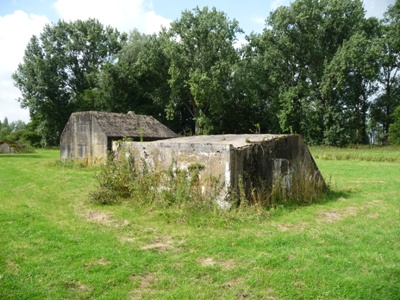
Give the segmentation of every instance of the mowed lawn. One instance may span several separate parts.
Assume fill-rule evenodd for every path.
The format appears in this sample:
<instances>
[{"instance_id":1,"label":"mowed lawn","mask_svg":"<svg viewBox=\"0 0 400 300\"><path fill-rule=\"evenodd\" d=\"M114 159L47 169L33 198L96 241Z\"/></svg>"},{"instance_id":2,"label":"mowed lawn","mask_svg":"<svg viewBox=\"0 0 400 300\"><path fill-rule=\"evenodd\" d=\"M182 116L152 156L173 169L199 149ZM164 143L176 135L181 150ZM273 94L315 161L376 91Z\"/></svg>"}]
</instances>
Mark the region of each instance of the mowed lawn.
<instances>
[{"instance_id":1,"label":"mowed lawn","mask_svg":"<svg viewBox=\"0 0 400 300\"><path fill-rule=\"evenodd\" d=\"M372 159L356 159L369 157L368 149L357 150L363 155L323 155L329 148L312 148L317 164L333 190L328 197L313 205L292 207L279 206L269 211L249 208L229 212L182 210L175 207L159 208L153 205L143 206L129 201L113 206L91 204L88 200L88 194L96 188L95 168L76 168L57 163L60 151L40 150L33 154L0 155L0 299L400 299L400 162L396 161L398 150L371 154Z\"/></svg>"}]
</instances>

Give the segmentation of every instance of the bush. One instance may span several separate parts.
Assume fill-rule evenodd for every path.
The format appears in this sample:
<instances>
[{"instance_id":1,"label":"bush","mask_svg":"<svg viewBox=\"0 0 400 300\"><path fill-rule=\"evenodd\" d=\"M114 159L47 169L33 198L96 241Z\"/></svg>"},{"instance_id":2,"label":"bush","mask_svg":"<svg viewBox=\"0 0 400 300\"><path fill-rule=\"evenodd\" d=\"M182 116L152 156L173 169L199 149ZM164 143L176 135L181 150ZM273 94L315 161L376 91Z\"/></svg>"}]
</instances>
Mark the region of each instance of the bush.
<instances>
[{"instance_id":1,"label":"bush","mask_svg":"<svg viewBox=\"0 0 400 300\"><path fill-rule=\"evenodd\" d=\"M91 193L90 196L91 201L103 204L111 204L119 202L122 199L128 198L132 195L131 188L134 183L134 161L130 156L125 159L115 159L112 153L109 153L106 165L102 166L99 173L95 174L99 184L99 188Z\"/></svg>"}]
</instances>

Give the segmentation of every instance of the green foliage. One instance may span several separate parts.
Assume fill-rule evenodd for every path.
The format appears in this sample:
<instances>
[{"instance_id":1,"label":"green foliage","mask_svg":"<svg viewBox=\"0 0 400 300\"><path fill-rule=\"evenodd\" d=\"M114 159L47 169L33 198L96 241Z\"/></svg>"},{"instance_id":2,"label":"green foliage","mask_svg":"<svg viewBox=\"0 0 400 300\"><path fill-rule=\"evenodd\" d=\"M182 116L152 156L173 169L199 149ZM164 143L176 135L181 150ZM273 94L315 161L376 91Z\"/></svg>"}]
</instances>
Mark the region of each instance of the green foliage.
<instances>
[{"instance_id":1,"label":"green foliage","mask_svg":"<svg viewBox=\"0 0 400 300\"><path fill-rule=\"evenodd\" d=\"M338 51L335 56L327 67L323 78L322 87L323 100L328 104L333 112L330 116L328 125L327 130L324 135L324 144L329 145L342 146L349 143L368 143L367 130L367 114L369 107L369 103L368 99L377 91L376 80L379 74L379 65L377 59L379 55L379 46L376 40L369 39L365 33L355 33L349 40L344 42L342 47ZM344 136L348 138L348 141L343 141ZM334 129L335 134L331 134Z\"/></svg>"},{"instance_id":2,"label":"green foliage","mask_svg":"<svg viewBox=\"0 0 400 300\"><path fill-rule=\"evenodd\" d=\"M26 125L24 122L20 121L11 122L9 123L6 117L0 124L0 141L14 142L13 143L17 142L24 147L18 147L20 152L34 152L34 148L40 146L40 136L30 129L30 124Z\"/></svg>"},{"instance_id":3,"label":"green foliage","mask_svg":"<svg viewBox=\"0 0 400 300\"><path fill-rule=\"evenodd\" d=\"M391 144L396 145L400 145L400 106L396 108L392 116L394 120L392 124L390 125L389 130L389 139Z\"/></svg>"},{"instance_id":4,"label":"green foliage","mask_svg":"<svg viewBox=\"0 0 400 300\"><path fill-rule=\"evenodd\" d=\"M243 33L237 21L229 19L225 13L207 7L184 11L179 19L172 22L169 29L162 29L158 34L148 35L133 30L128 37L109 27L104 27L96 20L70 22L60 21L56 24L47 25L40 36L33 36L26 48L24 59L12 77L22 93L21 106L29 108L33 126L29 130L41 136L41 147L58 145L60 134L71 113L76 111L93 110L120 112L134 111L139 114L152 115L176 132L185 134L247 133L254 124L260 124L260 131L267 133L299 133L311 145L329 145L343 147L349 144L368 144L370 136L386 144L394 110L400 103L400 85L399 68L400 38L399 1L389 7L383 20L366 18L362 0L297 0L286 6L281 6L271 13L261 34L252 33L246 36L247 43L241 46L236 45L237 35ZM30 134L31 143L37 145L36 139Z\"/></svg>"},{"instance_id":5,"label":"green foliage","mask_svg":"<svg viewBox=\"0 0 400 300\"><path fill-rule=\"evenodd\" d=\"M157 37L154 35L148 35L142 34L135 30L131 32L127 41L123 46L117 55L118 59L116 63L111 62L105 65L100 77L99 99L102 103L103 110L118 112L134 111L139 114L151 114L153 109L155 115L163 110L156 107L151 96L150 89L158 83L162 85L160 79L156 77L159 74L152 74L148 69L145 75L149 78L143 78L143 73L142 69L144 62L145 52L148 56L151 52L161 51L160 47L155 47L153 43L157 43ZM163 72L162 64L158 64L159 72ZM166 77L162 80L166 83ZM146 87L152 82L152 86ZM167 89L164 93L168 94ZM150 63L158 63L153 61ZM147 68L151 67L147 64Z\"/></svg>"},{"instance_id":6,"label":"green foliage","mask_svg":"<svg viewBox=\"0 0 400 300\"><path fill-rule=\"evenodd\" d=\"M130 156L117 159L115 159L113 154L109 152L107 163L101 167L100 171L95 175L99 185L97 189L90 194L90 198L92 202L104 204L110 204L117 203L124 199L131 197L132 193L132 187L135 182L136 172L134 172L134 161Z\"/></svg>"},{"instance_id":7,"label":"green foliage","mask_svg":"<svg viewBox=\"0 0 400 300\"><path fill-rule=\"evenodd\" d=\"M378 59L381 69L378 80L382 87L379 95L375 99L372 104L371 109L372 128L376 130L382 127L382 132L386 139L390 128L389 127L393 120L392 115L394 111L400 104L400 88L399 65L400 39L398 33L400 29L400 20L399 16L400 8L400 4L398 0L394 5L389 6L389 10L385 13L385 17L382 21L379 27L381 31L379 35L379 43L381 48L380 55Z\"/></svg>"},{"instance_id":8,"label":"green foliage","mask_svg":"<svg viewBox=\"0 0 400 300\"><path fill-rule=\"evenodd\" d=\"M195 134L204 134L213 132L213 124L223 112L228 99L227 88L232 80L233 66L240 59L233 45L236 40L236 34L242 32L236 20L230 21L225 14L213 8L210 10L206 7L202 9L196 8L192 11L183 11L180 19L172 22L169 31L164 33L165 39L165 52L170 61L169 72L170 76L169 83L171 90L171 99L167 108L169 117L173 119L175 107L182 105L186 107L195 123Z\"/></svg>"},{"instance_id":9,"label":"green foliage","mask_svg":"<svg viewBox=\"0 0 400 300\"><path fill-rule=\"evenodd\" d=\"M40 36L33 36L27 46L23 61L18 67L13 76L16 85L22 93L22 97L18 100L23 108L29 108L31 119L38 122L37 130L41 133L43 146L51 146L58 145L60 135L71 113L76 111L87 110L94 110L99 108L93 92L98 86L98 75L103 65L114 60L116 55L125 39L125 35L109 27L104 27L96 20L90 19L86 21L65 22L61 20L57 23L46 25Z\"/></svg>"},{"instance_id":10,"label":"green foliage","mask_svg":"<svg viewBox=\"0 0 400 300\"><path fill-rule=\"evenodd\" d=\"M358 48L358 42L344 46L346 41L350 40L359 33L363 31L364 17L364 10L361 1L299 0L294 2L289 6L281 6L271 14L267 21L268 27L263 31L261 46L265 71L264 80L276 83L275 91L269 93L273 103L280 105L276 109L280 128L282 132L302 134L309 143L320 144L340 145L350 142L343 137L353 138L343 121L349 118L347 110L349 103L343 102L342 98L349 102L359 98L366 94L370 95L370 90L364 91L370 86L363 85L355 90L353 85L354 95L347 95L341 98L337 96L327 97L327 90L336 92L337 88L325 88L325 82L335 85L340 78L354 78L348 74L355 68L346 71L341 70L342 64L335 62L342 58L349 60L349 51L344 55L342 49L362 53L360 57L370 62L370 58L364 57L366 45L370 42L365 38L364 49ZM373 80L372 76L377 73L375 65L369 63L359 62L363 66L371 66L368 70L357 68L357 79L369 83ZM364 125L361 130L365 129L366 119L360 117ZM359 128L352 122L351 128ZM371 69L375 71L372 75L368 73Z\"/></svg>"}]
</instances>

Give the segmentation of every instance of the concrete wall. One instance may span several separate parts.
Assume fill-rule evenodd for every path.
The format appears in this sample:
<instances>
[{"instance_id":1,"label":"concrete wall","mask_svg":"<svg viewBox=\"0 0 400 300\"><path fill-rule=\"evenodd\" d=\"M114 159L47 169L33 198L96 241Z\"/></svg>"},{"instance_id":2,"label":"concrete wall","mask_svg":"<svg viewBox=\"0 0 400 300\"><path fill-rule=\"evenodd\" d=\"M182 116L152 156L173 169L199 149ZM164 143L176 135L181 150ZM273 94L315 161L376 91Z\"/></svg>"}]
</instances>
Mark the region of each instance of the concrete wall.
<instances>
[{"instance_id":1,"label":"concrete wall","mask_svg":"<svg viewBox=\"0 0 400 300\"><path fill-rule=\"evenodd\" d=\"M271 190L274 185L283 183L290 194L293 187L303 184L305 177L319 184L323 179L303 139L298 135L216 135L214 136L200 136L181 138L152 142L127 142L115 144L113 149L118 154L128 151L134 156L137 168L147 168L154 171L159 171L171 168L189 170L190 166L199 165L205 166L200 173L200 182L204 192L210 188L210 178L220 181L220 192L218 201L222 201L233 193L237 193L239 186L239 181L242 180L247 198L250 199L252 189L262 189Z\"/></svg>"},{"instance_id":2,"label":"concrete wall","mask_svg":"<svg viewBox=\"0 0 400 300\"><path fill-rule=\"evenodd\" d=\"M219 188L220 198L223 199L230 189L230 183L232 178L231 167L231 146L222 144L211 144L183 143L177 142L167 143L175 138L170 140L151 142L124 142L113 148L116 151L117 155L127 151L134 157L136 166L140 169L147 168L152 171L175 170L184 170L190 172L194 168L201 168L199 175L199 183L204 193L211 192L217 184Z\"/></svg>"},{"instance_id":3,"label":"concrete wall","mask_svg":"<svg viewBox=\"0 0 400 300\"><path fill-rule=\"evenodd\" d=\"M83 162L89 165L95 165L103 163L106 161L107 153L107 138L97 122L97 120L90 115L72 115L65 128L60 141L60 157L62 161L70 159Z\"/></svg>"},{"instance_id":4,"label":"concrete wall","mask_svg":"<svg viewBox=\"0 0 400 300\"><path fill-rule=\"evenodd\" d=\"M295 193L308 188L317 188L325 184L312 156L300 135L281 135L279 136L273 136L269 139L265 140L251 142L248 146L239 147L234 150L232 154L232 159L233 163L232 167L234 175L232 181L232 187L238 188L239 177L243 180L246 195L249 199L252 189L263 190L268 193L272 190L273 186L280 185L284 193L289 194Z\"/></svg>"}]
</instances>

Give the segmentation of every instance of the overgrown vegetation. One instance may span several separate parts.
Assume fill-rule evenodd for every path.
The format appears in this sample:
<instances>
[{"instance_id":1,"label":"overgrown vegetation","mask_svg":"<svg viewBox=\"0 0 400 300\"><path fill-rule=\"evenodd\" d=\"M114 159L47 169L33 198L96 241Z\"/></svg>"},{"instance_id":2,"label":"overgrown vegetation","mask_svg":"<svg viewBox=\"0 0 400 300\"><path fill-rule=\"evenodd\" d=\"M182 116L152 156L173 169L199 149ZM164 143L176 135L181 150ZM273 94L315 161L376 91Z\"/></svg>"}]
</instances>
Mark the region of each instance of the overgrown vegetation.
<instances>
[{"instance_id":1,"label":"overgrown vegetation","mask_svg":"<svg viewBox=\"0 0 400 300\"><path fill-rule=\"evenodd\" d=\"M169 170L155 172L150 170L145 162L135 165L135 158L128 152L121 151L117 159L110 152L107 162L96 175L98 186L90 195L91 201L95 203L108 204L120 203L125 200L146 205L153 204L179 207L192 205L197 206L201 205L213 209L215 205L225 207L242 208L253 204L267 210L283 204L311 204L319 201L329 189L324 181L320 180L319 173L311 177L305 168L298 169L299 174L292 174L287 178L279 178L272 187L266 185L261 178L258 183L247 180L248 187L246 187L243 179L239 178L238 190L229 191L229 199L220 199L223 185L218 178L207 178L207 187L201 187L198 174L206 167L198 163L189 165L187 170L177 169L173 161Z\"/></svg>"},{"instance_id":2,"label":"overgrown vegetation","mask_svg":"<svg viewBox=\"0 0 400 300\"><path fill-rule=\"evenodd\" d=\"M199 172L205 167L200 164L193 164L188 167L188 170L180 170L175 168L172 162L170 169L157 172L150 172L143 161L141 170L135 164L134 158L128 152L116 158L110 153L107 160L107 164L101 167L100 171L96 175L96 179L98 184L98 188L90 194L90 200L95 203L108 204L120 203L124 200L128 200L143 205L152 205L181 207L189 205L202 205L206 206L212 204L211 199L215 199L218 188L218 182L216 179L210 186L212 190L208 193L203 193L199 184Z\"/></svg>"}]
</instances>

